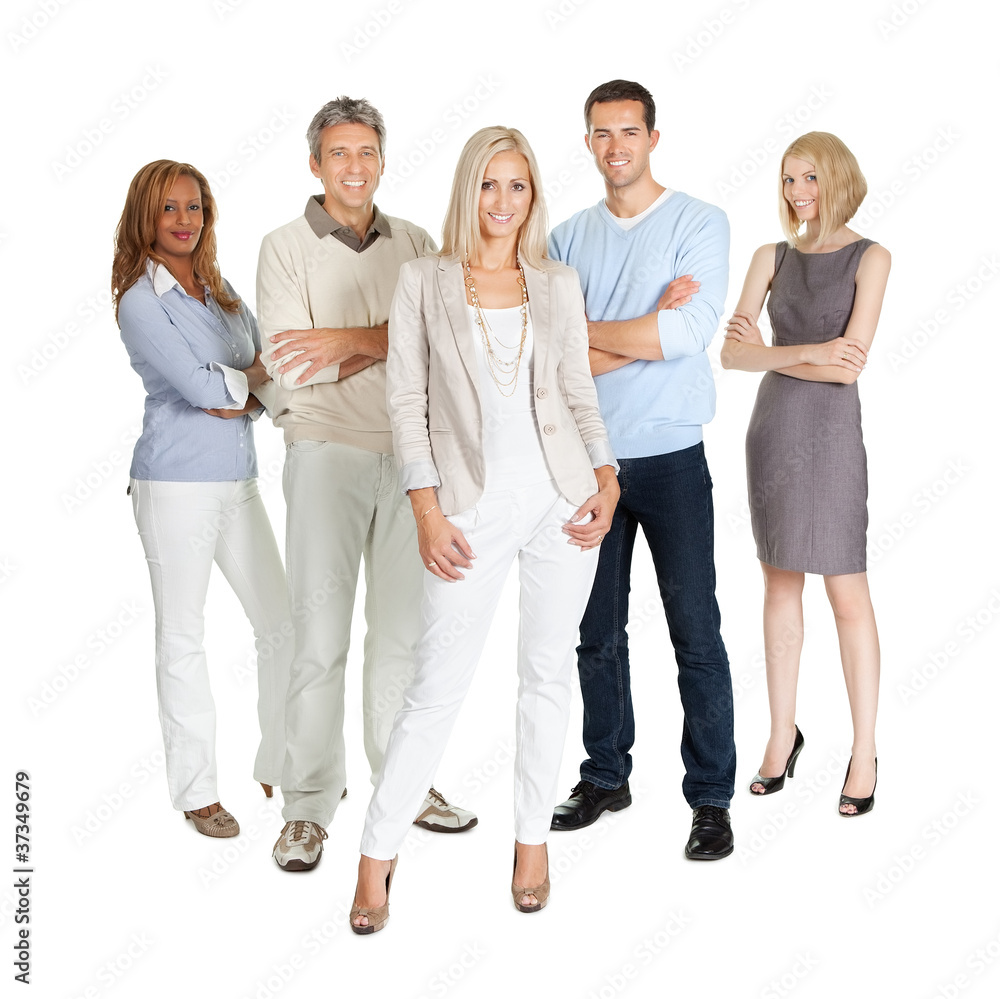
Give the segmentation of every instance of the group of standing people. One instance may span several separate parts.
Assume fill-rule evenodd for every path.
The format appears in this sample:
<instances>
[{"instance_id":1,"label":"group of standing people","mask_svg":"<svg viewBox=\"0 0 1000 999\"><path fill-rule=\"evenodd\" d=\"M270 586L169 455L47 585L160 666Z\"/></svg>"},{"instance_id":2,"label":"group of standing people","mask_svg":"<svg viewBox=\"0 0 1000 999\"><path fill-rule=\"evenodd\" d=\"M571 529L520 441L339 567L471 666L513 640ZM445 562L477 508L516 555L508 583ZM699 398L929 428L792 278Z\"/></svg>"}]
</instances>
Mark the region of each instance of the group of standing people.
<instances>
[{"instance_id":1,"label":"group of standing people","mask_svg":"<svg viewBox=\"0 0 1000 999\"><path fill-rule=\"evenodd\" d=\"M315 868L346 782L343 729L345 668L358 572L365 565L364 741L375 787L363 833L352 929L369 934L385 926L396 855L411 822L442 832L464 831L478 820L433 789L434 776L480 656L511 564L519 572L513 902L521 912L538 912L549 899L547 832L582 828L628 805L634 727L626 630L632 551L639 526L649 545L675 654L683 710L683 793L693 811L687 858L717 860L734 851L729 812L736 772L732 687L715 592L712 486L701 436L716 403L707 349L722 316L728 277L729 225L722 210L655 182L648 160L659 139L652 96L637 83L617 79L594 89L585 103L586 144L605 183L605 199L549 231L537 163L517 129L485 127L467 141L456 170L439 252L426 230L382 213L373 201L384 166L385 126L366 100L339 97L319 110L308 130L311 170L324 186L299 218L263 238L257 278L257 319L218 272L214 232L216 209L206 179L190 165L161 160L143 167L131 185L116 237L113 289L121 334L148 396L129 489L152 580L156 618L156 676L171 801L207 836L235 836L239 825L218 799L214 747L215 717L203 647L203 612L211 563L216 560L245 608L257 638L261 739L254 774L268 795L280 785L285 823L272 854L287 872ZM841 799L841 815L863 814L874 802L878 643L865 574L866 479L856 382L874 334L889 267L887 252L845 228L866 192L855 159L835 136L812 132L791 146L782 161L783 224L789 241L757 250L723 348L724 366L765 372L747 437L748 477L754 533L765 578L765 642L772 733L751 793L772 794L792 774L804 741L794 719L804 572L823 574L837 623L854 724L853 758ZM285 434L286 557L284 570L256 487L252 421L266 411ZM567 801L555 805L576 662L583 696L585 760ZM767 294L775 346L764 346L756 321ZM775 641L796 626L799 642Z\"/></svg>"}]
</instances>

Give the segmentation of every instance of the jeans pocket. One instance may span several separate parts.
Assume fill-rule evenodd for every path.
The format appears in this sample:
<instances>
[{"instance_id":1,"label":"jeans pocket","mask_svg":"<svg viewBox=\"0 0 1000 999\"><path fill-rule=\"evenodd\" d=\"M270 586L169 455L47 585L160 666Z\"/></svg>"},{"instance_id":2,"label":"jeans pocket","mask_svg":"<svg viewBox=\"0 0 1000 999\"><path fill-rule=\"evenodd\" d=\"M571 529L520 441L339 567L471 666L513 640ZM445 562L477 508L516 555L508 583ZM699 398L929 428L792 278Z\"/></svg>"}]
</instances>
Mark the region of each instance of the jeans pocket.
<instances>
[{"instance_id":1,"label":"jeans pocket","mask_svg":"<svg viewBox=\"0 0 1000 999\"><path fill-rule=\"evenodd\" d=\"M313 452L318 451L328 446L330 442L326 441L308 440L300 440L291 442L287 446L288 450L303 452Z\"/></svg>"}]
</instances>

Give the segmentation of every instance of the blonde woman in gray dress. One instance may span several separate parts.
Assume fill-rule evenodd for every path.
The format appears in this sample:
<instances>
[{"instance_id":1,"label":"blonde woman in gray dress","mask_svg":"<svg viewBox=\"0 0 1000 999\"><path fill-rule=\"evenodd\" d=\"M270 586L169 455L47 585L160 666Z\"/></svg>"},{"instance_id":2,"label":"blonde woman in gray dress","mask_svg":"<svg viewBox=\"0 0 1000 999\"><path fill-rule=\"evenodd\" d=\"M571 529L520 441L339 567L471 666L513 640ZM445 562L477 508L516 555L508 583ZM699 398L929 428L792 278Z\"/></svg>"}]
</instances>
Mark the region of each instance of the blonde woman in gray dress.
<instances>
[{"instance_id":1,"label":"blonde woman in gray dress","mask_svg":"<svg viewBox=\"0 0 1000 999\"><path fill-rule=\"evenodd\" d=\"M782 789L786 774L791 777L804 741L795 719L796 691L803 630L802 593L805 573L821 574L834 613L853 724L852 755L840 800L839 814L853 817L872 810L877 773L875 730L879 680L879 642L866 574L867 476L856 381L864 368L877 325L890 266L890 253L847 227L868 189L852 152L833 134L813 131L792 142L782 158L779 213L788 242L762 245L754 254L736 310L728 324L721 359L723 367L764 373L747 434L747 477L753 531L764 576L764 641L771 730L761 767L748 790L762 796ZM773 345L766 346L756 323L767 295Z\"/></svg>"}]
</instances>

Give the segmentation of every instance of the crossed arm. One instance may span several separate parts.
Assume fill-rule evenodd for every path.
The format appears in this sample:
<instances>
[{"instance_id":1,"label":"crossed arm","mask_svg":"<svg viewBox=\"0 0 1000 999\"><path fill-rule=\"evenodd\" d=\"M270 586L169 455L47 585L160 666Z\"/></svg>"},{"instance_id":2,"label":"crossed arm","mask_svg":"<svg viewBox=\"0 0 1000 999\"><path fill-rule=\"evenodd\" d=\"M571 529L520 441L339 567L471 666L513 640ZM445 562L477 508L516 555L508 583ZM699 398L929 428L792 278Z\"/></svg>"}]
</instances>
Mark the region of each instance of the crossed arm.
<instances>
[{"instance_id":1,"label":"crossed arm","mask_svg":"<svg viewBox=\"0 0 1000 999\"><path fill-rule=\"evenodd\" d=\"M755 251L737 307L727 327L721 358L723 368L758 372L773 370L805 380L849 384L854 383L866 364L868 352L875 334L891 262L889 251L876 244L864 252L857 269L855 302L844 336L820 343L770 347L764 344L757 322L774 274L775 244L766 244Z\"/></svg>"},{"instance_id":2,"label":"crossed arm","mask_svg":"<svg viewBox=\"0 0 1000 999\"><path fill-rule=\"evenodd\" d=\"M284 375L303 365L308 365L289 387L302 385L312 380L323 370L337 366L336 376L324 380L342 380L387 357L387 322L375 327L288 329L271 335L270 359L277 376Z\"/></svg>"},{"instance_id":3,"label":"crossed arm","mask_svg":"<svg viewBox=\"0 0 1000 999\"><path fill-rule=\"evenodd\" d=\"M717 329L724 302L728 277L729 228L727 220L721 212L715 212L703 221L698 229L688 234L675 262L677 269L686 272L667 285L654 310L633 319L588 322L592 373L596 375L621 367L635 360L670 360L699 354L706 349Z\"/></svg>"},{"instance_id":4,"label":"crossed arm","mask_svg":"<svg viewBox=\"0 0 1000 999\"><path fill-rule=\"evenodd\" d=\"M331 383L347 377L387 357L387 323L372 327L331 328L315 326L302 283L302 270L308 268L309 260L293 260L288 250L277 245L266 236L260 251L257 276L257 313L262 339L262 359L269 375L284 389L294 389L306 384Z\"/></svg>"}]
</instances>

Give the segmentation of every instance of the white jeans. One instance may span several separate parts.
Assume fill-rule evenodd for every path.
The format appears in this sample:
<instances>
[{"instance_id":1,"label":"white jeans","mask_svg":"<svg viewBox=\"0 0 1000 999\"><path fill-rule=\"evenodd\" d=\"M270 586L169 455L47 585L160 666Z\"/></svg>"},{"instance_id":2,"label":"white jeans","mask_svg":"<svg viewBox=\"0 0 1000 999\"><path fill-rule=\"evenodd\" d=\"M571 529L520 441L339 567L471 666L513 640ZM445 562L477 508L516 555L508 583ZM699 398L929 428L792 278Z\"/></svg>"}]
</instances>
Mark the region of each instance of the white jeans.
<instances>
[{"instance_id":1,"label":"white jeans","mask_svg":"<svg viewBox=\"0 0 1000 999\"><path fill-rule=\"evenodd\" d=\"M418 632L422 568L409 501L399 488L394 456L331 442L299 441L287 446L284 476L287 517L287 573L296 638L286 710L287 749L281 782L284 820L311 820L325 827L331 822L346 782L345 751L343 732L345 675L356 586L362 556L365 564L365 614L367 626L362 677L364 744L372 775L378 772L394 717L412 675L413 649Z\"/></svg>"},{"instance_id":2,"label":"white jeans","mask_svg":"<svg viewBox=\"0 0 1000 999\"><path fill-rule=\"evenodd\" d=\"M511 565L518 558L520 586L520 616L517 665L519 680L516 720L516 754L514 771L515 839L524 844L545 843L557 797L558 773L566 735L579 622L586 607L597 565L598 548L583 552L560 530L578 508L559 494L551 482L520 489L497 489L485 494L475 508L448 519L462 531L477 557L463 581L447 582L425 571L420 640L415 653L415 676L396 717L365 824L360 853L379 860L389 860L398 852L422 797L433 778L479 660Z\"/></svg>"},{"instance_id":3,"label":"white jeans","mask_svg":"<svg viewBox=\"0 0 1000 999\"><path fill-rule=\"evenodd\" d=\"M254 767L254 779L271 784L279 783L284 749L283 708L293 641L283 566L255 479L221 482L175 482L132 480L130 489L135 517L150 573L155 614L155 661L160 720L164 743L168 788L175 809L198 809L219 800L215 752L215 713L204 648L204 608L213 561L218 564L250 620L256 640L258 675L258 713L262 737Z\"/></svg>"}]
</instances>

